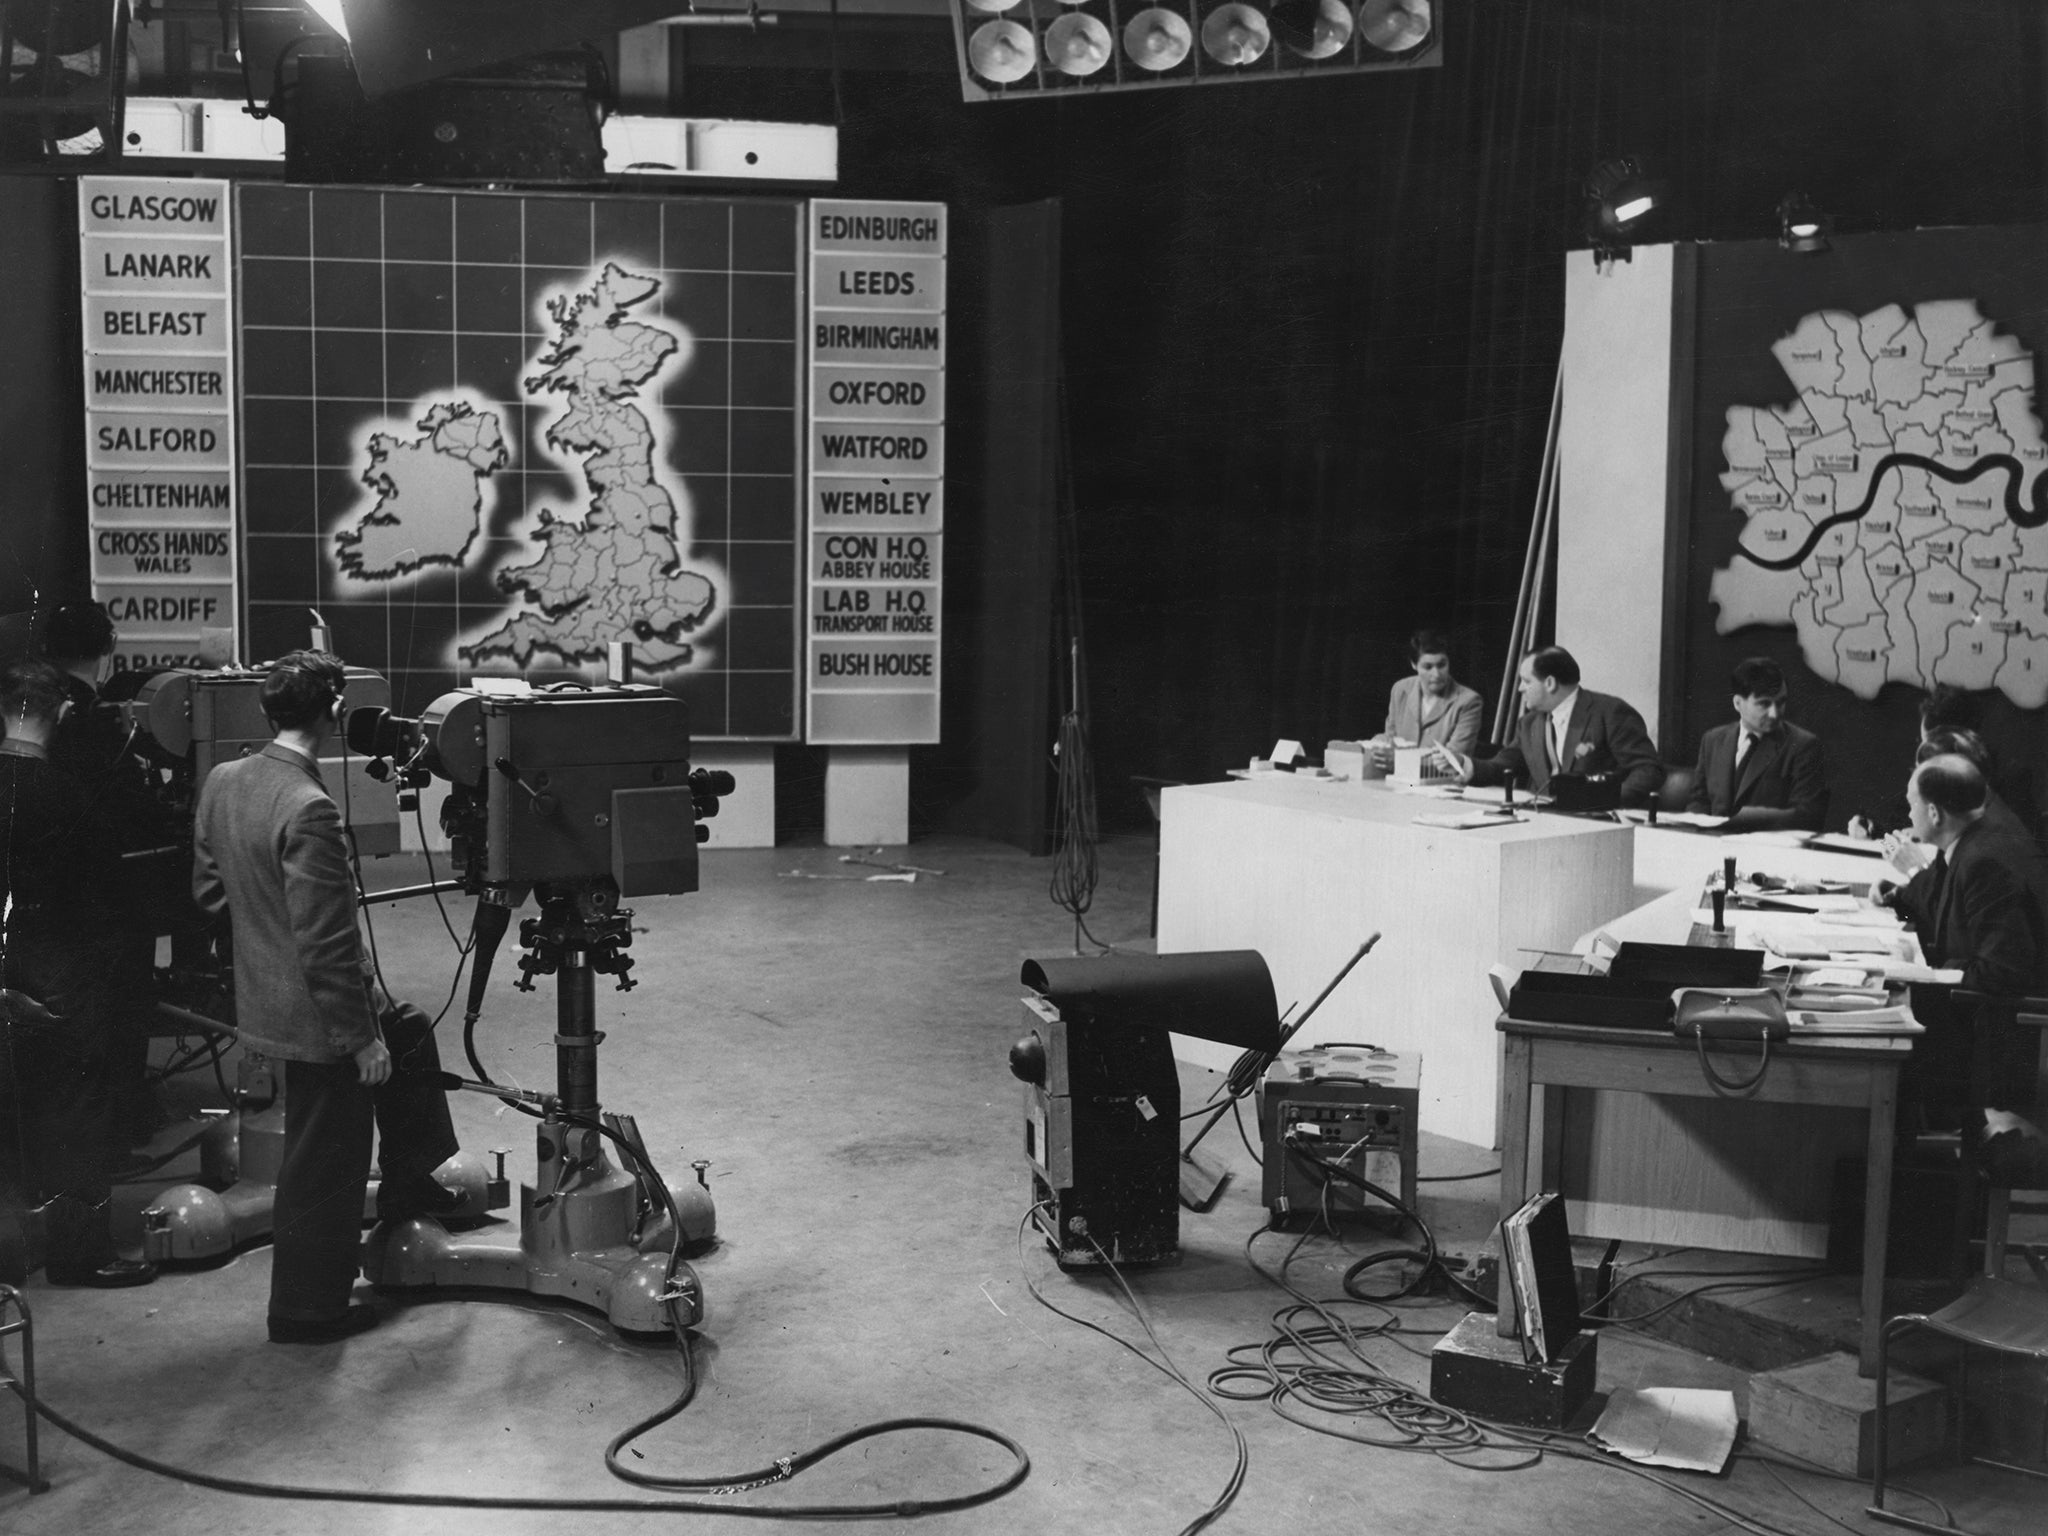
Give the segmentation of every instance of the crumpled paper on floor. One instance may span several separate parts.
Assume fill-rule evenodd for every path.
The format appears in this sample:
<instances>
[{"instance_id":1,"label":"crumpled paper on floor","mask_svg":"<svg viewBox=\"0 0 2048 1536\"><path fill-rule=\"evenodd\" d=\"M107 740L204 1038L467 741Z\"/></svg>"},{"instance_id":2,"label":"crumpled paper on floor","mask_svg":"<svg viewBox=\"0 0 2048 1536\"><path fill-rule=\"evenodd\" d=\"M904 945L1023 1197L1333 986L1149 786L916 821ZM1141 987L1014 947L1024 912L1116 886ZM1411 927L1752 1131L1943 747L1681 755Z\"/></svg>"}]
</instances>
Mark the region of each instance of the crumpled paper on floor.
<instances>
[{"instance_id":1,"label":"crumpled paper on floor","mask_svg":"<svg viewBox=\"0 0 2048 1536\"><path fill-rule=\"evenodd\" d=\"M1738 1425L1736 1402L1732 1393L1720 1389L1645 1388L1615 1391L1587 1437L1593 1445L1646 1465L1719 1473L1732 1451Z\"/></svg>"}]
</instances>

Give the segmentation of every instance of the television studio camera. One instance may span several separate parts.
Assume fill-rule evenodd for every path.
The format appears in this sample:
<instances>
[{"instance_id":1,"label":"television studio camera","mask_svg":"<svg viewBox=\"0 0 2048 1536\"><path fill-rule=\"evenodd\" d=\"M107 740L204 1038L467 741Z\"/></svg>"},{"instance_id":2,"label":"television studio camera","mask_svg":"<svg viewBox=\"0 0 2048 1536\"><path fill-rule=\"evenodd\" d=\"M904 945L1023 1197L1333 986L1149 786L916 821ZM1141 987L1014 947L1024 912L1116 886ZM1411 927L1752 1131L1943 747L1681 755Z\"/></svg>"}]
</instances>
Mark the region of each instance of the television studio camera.
<instances>
[{"instance_id":1,"label":"television studio camera","mask_svg":"<svg viewBox=\"0 0 2048 1536\"><path fill-rule=\"evenodd\" d=\"M621 684L505 693L464 688L441 696L415 721L372 705L350 711L346 737L371 774L415 791L436 776L450 785L440 813L466 890L477 898L465 1043L476 1078L459 1086L500 1097L536 1116L536 1175L521 1187L517 1245L484 1233L452 1233L429 1217L378 1226L365 1243L363 1272L376 1284L389 1287L484 1286L568 1297L602 1308L621 1332L654 1332L698 1322L703 1312L701 1285L681 1254L715 1236L715 1210L699 1164L696 1181L663 1179L653 1168L632 1116L604 1112L598 1098L595 984L602 972L630 990L632 915L621 898L690 893L698 888L698 847L733 780L727 772L690 768L687 705L656 687ZM490 1083L470 1043L498 945L529 894L539 901L539 914L521 921L520 990L533 991L537 975L555 976L557 1089L543 1095ZM607 1156L607 1140L620 1150L628 1170Z\"/></svg>"},{"instance_id":2,"label":"television studio camera","mask_svg":"<svg viewBox=\"0 0 2048 1536\"><path fill-rule=\"evenodd\" d=\"M195 906L191 894L193 815L199 787L216 764L259 749L273 737L259 700L265 668L227 667L213 670L167 669L148 674L104 704L123 724L130 748L152 765L149 781L168 834L166 845L129 853L131 883L150 932L170 939L170 966L157 977L157 1014L175 1033L233 1037L232 958L223 931ZM202 1262L218 1259L270 1232L284 1134L283 1074L276 1063L256 1053L241 1055L229 1109L214 1115L198 1138L201 1181L172 1185L161 1192L142 1210L144 1255L156 1262ZM375 780L362 760L335 757L322 762L357 854L377 857L399 851L401 807L393 785ZM437 1178L465 1197L457 1215L477 1215L508 1202L476 1154L459 1153L437 1170ZM391 699L388 681L373 670L348 667L343 698L351 708L382 707ZM375 1182L366 1195L365 1219L374 1214Z\"/></svg>"}]
</instances>

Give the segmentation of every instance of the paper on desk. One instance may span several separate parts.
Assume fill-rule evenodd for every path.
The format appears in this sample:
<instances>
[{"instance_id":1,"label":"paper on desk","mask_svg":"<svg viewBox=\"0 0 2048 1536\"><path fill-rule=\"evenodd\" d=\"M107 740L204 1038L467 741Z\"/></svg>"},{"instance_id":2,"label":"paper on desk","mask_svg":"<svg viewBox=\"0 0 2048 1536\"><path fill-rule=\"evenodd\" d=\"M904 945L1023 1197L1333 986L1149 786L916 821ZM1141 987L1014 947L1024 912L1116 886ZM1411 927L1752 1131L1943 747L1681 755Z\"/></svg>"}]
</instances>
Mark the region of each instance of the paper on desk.
<instances>
[{"instance_id":1,"label":"paper on desk","mask_svg":"<svg viewBox=\"0 0 2048 1536\"><path fill-rule=\"evenodd\" d=\"M1898 960L1886 964L1884 968L1888 979L1898 982L1960 986L1964 974L1960 968L1935 968L1920 963Z\"/></svg>"},{"instance_id":2,"label":"paper on desk","mask_svg":"<svg viewBox=\"0 0 2048 1536\"><path fill-rule=\"evenodd\" d=\"M1788 1022L1793 1035L1847 1035L1902 1036L1923 1034L1925 1030L1905 1004L1843 1011L1819 1011L1803 1008L1788 1009Z\"/></svg>"},{"instance_id":3,"label":"paper on desk","mask_svg":"<svg viewBox=\"0 0 2048 1536\"><path fill-rule=\"evenodd\" d=\"M1860 964L1867 956L1872 965L1897 956L1898 935L1894 932L1862 931L1847 929L1828 931L1805 928L1751 928L1745 925L1737 929L1739 947L1761 947L1791 959L1824 959L1854 955Z\"/></svg>"},{"instance_id":4,"label":"paper on desk","mask_svg":"<svg viewBox=\"0 0 2048 1536\"><path fill-rule=\"evenodd\" d=\"M1853 894L1824 892L1808 893L1785 891L1739 893L1738 905L1747 899L1770 904L1780 909L1790 909L1808 913L1836 915L1857 912L1862 904ZM1894 924L1896 919L1887 919Z\"/></svg>"},{"instance_id":5,"label":"paper on desk","mask_svg":"<svg viewBox=\"0 0 2048 1536\"><path fill-rule=\"evenodd\" d=\"M1462 788L1461 797L1467 800L1483 803L1500 803L1505 800L1507 791L1503 786L1466 785ZM1547 797L1534 796L1525 792L1517 797L1517 806L1548 804Z\"/></svg>"},{"instance_id":6,"label":"paper on desk","mask_svg":"<svg viewBox=\"0 0 2048 1536\"><path fill-rule=\"evenodd\" d=\"M1725 826L1730 819L1726 816L1680 811L1661 811L1658 818L1659 824L1711 830ZM1623 819L1639 824L1647 824L1647 812L1625 810L1620 813Z\"/></svg>"},{"instance_id":7,"label":"paper on desk","mask_svg":"<svg viewBox=\"0 0 2048 1536\"><path fill-rule=\"evenodd\" d=\"M1587 1437L1591 1444L1642 1464L1718 1473L1726 1464L1738 1428L1734 1394L1724 1390L1671 1388L1621 1389L1611 1394L1607 1406Z\"/></svg>"},{"instance_id":8,"label":"paper on desk","mask_svg":"<svg viewBox=\"0 0 2048 1536\"><path fill-rule=\"evenodd\" d=\"M1806 840L1806 847L1869 857L1882 857L1883 845L1880 841L1854 838L1843 834L1824 833L1813 835Z\"/></svg>"},{"instance_id":9,"label":"paper on desk","mask_svg":"<svg viewBox=\"0 0 2048 1536\"><path fill-rule=\"evenodd\" d=\"M1469 829L1504 826L1529 819L1500 810L1458 813L1434 813L1418 815L1410 819L1418 825L1456 829Z\"/></svg>"},{"instance_id":10,"label":"paper on desk","mask_svg":"<svg viewBox=\"0 0 2048 1536\"><path fill-rule=\"evenodd\" d=\"M1828 910L1819 914L1819 920L1826 925L1862 928L1896 930L1903 926L1896 914L1884 908L1868 907L1856 907L1848 910Z\"/></svg>"}]
</instances>

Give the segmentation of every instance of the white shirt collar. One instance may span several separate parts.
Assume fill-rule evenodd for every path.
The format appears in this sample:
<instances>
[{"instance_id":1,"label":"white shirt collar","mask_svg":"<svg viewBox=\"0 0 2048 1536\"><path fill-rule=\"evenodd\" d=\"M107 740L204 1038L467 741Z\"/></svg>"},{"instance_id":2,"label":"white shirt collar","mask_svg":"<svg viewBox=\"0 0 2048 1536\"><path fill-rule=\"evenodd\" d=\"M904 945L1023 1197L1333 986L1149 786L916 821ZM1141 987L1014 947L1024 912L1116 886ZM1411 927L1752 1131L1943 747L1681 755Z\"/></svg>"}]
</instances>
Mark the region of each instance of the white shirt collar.
<instances>
[{"instance_id":1,"label":"white shirt collar","mask_svg":"<svg viewBox=\"0 0 2048 1536\"><path fill-rule=\"evenodd\" d=\"M1580 690L1576 684L1550 713L1551 737L1553 744L1560 748L1568 733L1572 715Z\"/></svg>"}]
</instances>

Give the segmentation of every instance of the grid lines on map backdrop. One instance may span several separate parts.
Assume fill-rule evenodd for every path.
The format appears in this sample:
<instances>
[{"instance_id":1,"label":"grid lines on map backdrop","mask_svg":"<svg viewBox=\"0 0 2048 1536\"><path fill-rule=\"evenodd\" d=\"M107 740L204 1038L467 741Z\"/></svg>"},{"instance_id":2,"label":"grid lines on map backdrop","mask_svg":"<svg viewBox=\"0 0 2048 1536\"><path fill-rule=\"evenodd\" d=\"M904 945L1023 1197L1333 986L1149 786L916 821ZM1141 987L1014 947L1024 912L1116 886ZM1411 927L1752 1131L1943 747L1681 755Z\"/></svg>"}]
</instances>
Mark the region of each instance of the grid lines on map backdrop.
<instances>
[{"instance_id":1,"label":"grid lines on map backdrop","mask_svg":"<svg viewBox=\"0 0 2048 1536\"><path fill-rule=\"evenodd\" d=\"M243 428L245 659L262 659L306 643L309 607L320 610L344 659L386 674L399 712L412 714L475 674L600 679L609 641L633 641L637 680L658 682L690 701L693 735L707 739L793 739L798 733L800 202L252 186L237 189Z\"/></svg>"}]
</instances>

